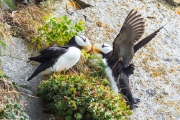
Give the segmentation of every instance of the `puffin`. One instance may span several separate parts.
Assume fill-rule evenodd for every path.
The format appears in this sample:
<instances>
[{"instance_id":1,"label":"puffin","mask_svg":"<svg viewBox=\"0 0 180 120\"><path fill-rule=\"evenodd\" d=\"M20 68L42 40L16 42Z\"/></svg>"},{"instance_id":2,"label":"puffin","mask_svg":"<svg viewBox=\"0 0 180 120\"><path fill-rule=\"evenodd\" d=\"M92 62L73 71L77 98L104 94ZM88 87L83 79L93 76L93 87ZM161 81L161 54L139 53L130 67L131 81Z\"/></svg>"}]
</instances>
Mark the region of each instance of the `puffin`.
<instances>
[{"instance_id":1,"label":"puffin","mask_svg":"<svg viewBox=\"0 0 180 120\"><path fill-rule=\"evenodd\" d=\"M102 60L106 67L105 70L108 80L110 84L110 87L114 92L116 94L120 92L128 102L128 106L129 105L131 110L138 107L137 105L140 101L140 99L136 98L133 97L129 84L129 76L134 73L135 66L131 62L135 53L141 48L152 40L163 27L162 27L158 29L154 32L140 41L140 42L136 43L142 36L144 32L144 23L143 19L140 14L137 14L137 11L131 10L127 17L126 18L119 33L116 37L113 42L113 49L110 44L104 43L97 44L99 43L97 43L93 45L92 50L94 53L99 53L101 54L103 59Z\"/></svg>"},{"instance_id":2,"label":"puffin","mask_svg":"<svg viewBox=\"0 0 180 120\"><path fill-rule=\"evenodd\" d=\"M91 50L92 46L88 38L84 36L80 36L73 36L65 46L50 47L40 51L40 55L39 55L35 57L30 57L28 62L33 61L39 62L40 64L34 72L27 80L28 81L29 81L37 75L48 75L53 73L56 72L60 73L63 70L67 70L72 67L79 61L81 54L81 50L85 50L83 51L88 52Z\"/></svg>"}]
</instances>

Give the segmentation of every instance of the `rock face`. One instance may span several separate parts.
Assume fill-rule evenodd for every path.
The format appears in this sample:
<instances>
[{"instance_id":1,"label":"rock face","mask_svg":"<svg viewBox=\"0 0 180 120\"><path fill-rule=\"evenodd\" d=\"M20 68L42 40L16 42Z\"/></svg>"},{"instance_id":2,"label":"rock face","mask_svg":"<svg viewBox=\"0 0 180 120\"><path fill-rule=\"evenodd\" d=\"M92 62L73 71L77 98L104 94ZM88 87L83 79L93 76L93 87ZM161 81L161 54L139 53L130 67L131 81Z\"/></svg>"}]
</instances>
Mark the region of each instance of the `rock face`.
<instances>
[{"instance_id":1,"label":"rock face","mask_svg":"<svg viewBox=\"0 0 180 120\"><path fill-rule=\"evenodd\" d=\"M56 3L56 9L53 14L56 17L66 15L74 21L84 20L85 24L85 35L90 39L92 43L99 42L97 43L104 42L111 43L118 33L123 23L125 18L131 9L138 10L138 13L142 14L142 16L145 20L145 32L143 36L144 37L151 33L160 27L164 25L164 27L153 40L143 48L137 52L133 60L133 62L136 66L134 75L130 76L130 84L134 97L142 99L141 101L138 108L134 110L132 116L129 116L131 120L180 120L180 76L179 72L180 68L180 56L179 52L180 44L179 37L180 39L180 21L179 23L180 16L176 12L165 6L155 0L143 0L139 1L137 0L121 0L123 1L115 0L111 1L107 0L81 0L92 6L84 9L79 10L75 11L72 15L69 15L66 10L66 1ZM27 50L27 44L20 39L14 38L12 44L8 43L8 48L4 52L4 56L2 56L2 64L3 70L7 75L11 79L16 82L20 84L29 85L32 89L32 93L29 94L35 95L37 87L41 78L37 77L28 83L26 80L27 78L32 72L35 69L33 65L26 63L27 59L34 51ZM37 98L32 98L30 99L26 98L27 103L28 105L27 110L32 120L41 119L42 115L40 112L41 107Z\"/></svg>"},{"instance_id":2,"label":"rock face","mask_svg":"<svg viewBox=\"0 0 180 120\"><path fill-rule=\"evenodd\" d=\"M180 0L167 0L170 4L175 6L180 5Z\"/></svg>"},{"instance_id":3,"label":"rock face","mask_svg":"<svg viewBox=\"0 0 180 120\"><path fill-rule=\"evenodd\" d=\"M43 114L42 111L42 106L41 102L38 97L36 97L37 88L40 82L43 78L37 77L28 83L27 79L33 72L36 67L36 65L33 65L29 63L27 63L28 59L28 57L30 57L32 53L36 53L35 51L31 50L28 49L28 43L21 39L12 37L14 38L6 40L6 49L3 51L2 52L1 61L2 59L2 64L1 64L3 72L8 76L11 80L19 85L24 85L30 88L30 90L20 88L20 92L22 92L22 96L21 101L24 105L28 114L32 120L42 119L44 120L46 119L48 115Z\"/></svg>"},{"instance_id":4,"label":"rock face","mask_svg":"<svg viewBox=\"0 0 180 120\"><path fill-rule=\"evenodd\" d=\"M0 8L3 10L7 10L11 8L2 0L0 4Z\"/></svg>"},{"instance_id":5,"label":"rock face","mask_svg":"<svg viewBox=\"0 0 180 120\"><path fill-rule=\"evenodd\" d=\"M1 0L0 2L0 6L1 10L14 10L16 8L15 5L15 0L11 0L7 1L5 0Z\"/></svg>"}]
</instances>

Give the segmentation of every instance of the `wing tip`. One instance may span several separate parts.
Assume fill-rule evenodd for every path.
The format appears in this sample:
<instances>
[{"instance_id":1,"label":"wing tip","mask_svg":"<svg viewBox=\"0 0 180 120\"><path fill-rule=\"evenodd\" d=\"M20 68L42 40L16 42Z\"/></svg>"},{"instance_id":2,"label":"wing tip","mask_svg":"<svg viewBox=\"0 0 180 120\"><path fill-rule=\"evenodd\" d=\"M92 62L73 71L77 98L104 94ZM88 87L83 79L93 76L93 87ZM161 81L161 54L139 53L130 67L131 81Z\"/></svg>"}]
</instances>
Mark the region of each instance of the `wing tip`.
<instances>
[{"instance_id":1,"label":"wing tip","mask_svg":"<svg viewBox=\"0 0 180 120\"><path fill-rule=\"evenodd\" d=\"M33 78L30 77L26 80L29 81Z\"/></svg>"},{"instance_id":2,"label":"wing tip","mask_svg":"<svg viewBox=\"0 0 180 120\"><path fill-rule=\"evenodd\" d=\"M29 57L27 63L31 62L33 60L30 58Z\"/></svg>"},{"instance_id":3,"label":"wing tip","mask_svg":"<svg viewBox=\"0 0 180 120\"><path fill-rule=\"evenodd\" d=\"M160 29L164 28L164 26L168 23L165 24L161 27L157 30L162 30Z\"/></svg>"},{"instance_id":4,"label":"wing tip","mask_svg":"<svg viewBox=\"0 0 180 120\"><path fill-rule=\"evenodd\" d=\"M129 12L129 13L125 20L123 24L123 26L126 26L128 24L133 27L144 27L145 21L144 23L144 18L141 17L141 14L137 14L138 12L133 9Z\"/></svg>"}]
</instances>

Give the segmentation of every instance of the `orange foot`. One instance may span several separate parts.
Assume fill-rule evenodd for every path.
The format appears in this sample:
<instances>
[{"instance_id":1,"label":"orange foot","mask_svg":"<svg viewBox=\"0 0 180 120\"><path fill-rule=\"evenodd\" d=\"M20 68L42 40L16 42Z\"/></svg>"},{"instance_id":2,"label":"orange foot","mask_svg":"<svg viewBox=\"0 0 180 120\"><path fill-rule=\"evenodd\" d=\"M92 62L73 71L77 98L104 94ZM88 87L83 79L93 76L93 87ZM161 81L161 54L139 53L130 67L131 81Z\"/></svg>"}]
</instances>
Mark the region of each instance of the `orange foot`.
<instances>
[{"instance_id":1,"label":"orange foot","mask_svg":"<svg viewBox=\"0 0 180 120\"><path fill-rule=\"evenodd\" d=\"M57 76L55 71L52 75L53 78L56 78Z\"/></svg>"},{"instance_id":2,"label":"orange foot","mask_svg":"<svg viewBox=\"0 0 180 120\"><path fill-rule=\"evenodd\" d=\"M49 75L44 75L44 78L47 79L49 78Z\"/></svg>"},{"instance_id":3,"label":"orange foot","mask_svg":"<svg viewBox=\"0 0 180 120\"><path fill-rule=\"evenodd\" d=\"M58 71L59 72L54 72L52 75L53 79L54 77L55 79L60 72Z\"/></svg>"}]
</instances>

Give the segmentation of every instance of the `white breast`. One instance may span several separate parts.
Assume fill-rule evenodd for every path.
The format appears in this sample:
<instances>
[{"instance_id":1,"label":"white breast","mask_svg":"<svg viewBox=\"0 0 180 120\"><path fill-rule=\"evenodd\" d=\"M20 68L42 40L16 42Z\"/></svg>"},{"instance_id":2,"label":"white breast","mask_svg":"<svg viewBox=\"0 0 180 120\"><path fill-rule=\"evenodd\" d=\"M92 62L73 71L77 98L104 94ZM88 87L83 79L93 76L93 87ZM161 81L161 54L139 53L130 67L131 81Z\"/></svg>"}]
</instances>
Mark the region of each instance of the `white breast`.
<instances>
[{"instance_id":1,"label":"white breast","mask_svg":"<svg viewBox=\"0 0 180 120\"><path fill-rule=\"evenodd\" d=\"M51 67L41 72L40 75L46 75L50 74L54 72L58 72L59 70L59 72L63 70L66 70L72 67L79 61L81 54L81 53L80 49L79 49L75 47L70 47L66 53L62 55L58 58L56 63Z\"/></svg>"},{"instance_id":2,"label":"white breast","mask_svg":"<svg viewBox=\"0 0 180 120\"><path fill-rule=\"evenodd\" d=\"M106 59L103 59L103 63L106 65L105 72L108 78L109 84L110 82L110 87L114 92L116 95L118 92L118 88L113 76L112 75L112 71L110 67L108 67Z\"/></svg>"},{"instance_id":3,"label":"white breast","mask_svg":"<svg viewBox=\"0 0 180 120\"><path fill-rule=\"evenodd\" d=\"M75 47L70 47L66 53L59 57L57 61L53 66L52 68L54 72L58 71L62 71L62 70L66 69L66 70L72 67L79 61L81 54L81 53L80 49L79 49Z\"/></svg>"}]
</instances>

